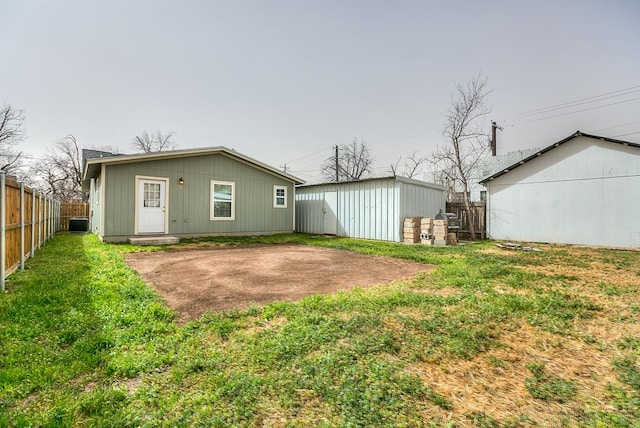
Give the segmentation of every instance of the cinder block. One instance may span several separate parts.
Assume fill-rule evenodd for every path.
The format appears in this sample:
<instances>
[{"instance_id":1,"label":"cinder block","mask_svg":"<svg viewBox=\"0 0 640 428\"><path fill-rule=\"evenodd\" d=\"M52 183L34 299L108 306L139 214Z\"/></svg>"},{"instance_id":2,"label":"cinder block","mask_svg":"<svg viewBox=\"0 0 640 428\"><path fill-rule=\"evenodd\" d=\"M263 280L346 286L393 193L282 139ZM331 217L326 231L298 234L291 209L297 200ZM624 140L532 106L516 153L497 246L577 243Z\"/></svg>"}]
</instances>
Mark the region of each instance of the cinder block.
<instances>
[{"instance_id":1,"label":"cinder block","mask_svg":"<svg viewBox=\"0 0 640 428\"><path fill-rule=\"evenodd\" d=\"M447 226L447 220L434 220L434 226Z\"/></svg>"},{"instance_id":2,"label":"cinder block","mask_svg":"<svg viewBox=\"0 0 640 428\"><path fill-rule=\"evenodd\" d=\"M429 246L433 245L434 241L433 239L421 239L421 243L424 245L428 245Z\"/></svg>"},{"instance_id":3,"label":"cinder block","mask_svg":"<svg viewBox=\"0 0 640 428\"><path fill-rule=\"evenodd\" d=\"M416 224L420 224L421 218L422 217L408 217L404 219L405 224L407 223Z\"/></svg>"},{"instance_id":4,"label":"cinder block","mask_svg":"<svg viewBox=\"0 0 640 428\"><path fill-rule=\"evenodd\" d=\"M404 227L403 229L403 233L420 233L420 229L415 227Z\"/></svg>"},{"instance_id":5,"label":"cinder block","mask_svg":"<svg viewBox=\"0 0 640 428\"><path fill-rule=\"evenodd\" d=\"M447 238L447 244L450 245L457 245L457 237L456 233L448 233Z\"/></svg>"},{"instance_id":6,"label":"cinder block","mask_svg":"<svg viewBox=\"0 0 640 428\"><path fill-rule=\"evenodd\" d=\"M447 241L443 239L434 239L434 245L439 246L445 246L447 245Z\"/></svg>"}]
</instances>

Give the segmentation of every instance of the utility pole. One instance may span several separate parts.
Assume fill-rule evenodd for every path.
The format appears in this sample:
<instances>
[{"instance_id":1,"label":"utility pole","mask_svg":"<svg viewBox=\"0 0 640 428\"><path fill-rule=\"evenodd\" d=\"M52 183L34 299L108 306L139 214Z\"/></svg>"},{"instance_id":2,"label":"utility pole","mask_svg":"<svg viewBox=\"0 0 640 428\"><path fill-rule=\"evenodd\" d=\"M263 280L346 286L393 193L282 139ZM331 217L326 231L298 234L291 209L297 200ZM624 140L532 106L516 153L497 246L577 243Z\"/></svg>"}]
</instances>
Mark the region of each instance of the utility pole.
<instances>
[{"instance_id":1,"label":"utility pole","mask_svg":"<svg viewBox=\"0 0 640 428\"><path fill-rule=\"evenodd\" d=\"M286 163L280 167L284 169L283 170L286 174L288 171L288 167Z\"/></svg>"},{"instance_id":2,"label":"utility pole","mask_svg":"<svg viewBox=\"0 0 640 428\"><path fill-rule=\"evenodd\" d=\"M496 135L497 125L495 121L491 121L491 148L492 156L495 157L497 153L497 148Z\"/></svg>"},{"instance_id":3,"label":"utility pole","mask_svg":"<svg viewBox=\"0 0 640 428\"><path fill-rule=\"evenodd\" d=\"M335 180L337 184L339 181L339 146L337 145L334 146L335 152L335 170L336 176Z\"/></svg>"}]
</instances>

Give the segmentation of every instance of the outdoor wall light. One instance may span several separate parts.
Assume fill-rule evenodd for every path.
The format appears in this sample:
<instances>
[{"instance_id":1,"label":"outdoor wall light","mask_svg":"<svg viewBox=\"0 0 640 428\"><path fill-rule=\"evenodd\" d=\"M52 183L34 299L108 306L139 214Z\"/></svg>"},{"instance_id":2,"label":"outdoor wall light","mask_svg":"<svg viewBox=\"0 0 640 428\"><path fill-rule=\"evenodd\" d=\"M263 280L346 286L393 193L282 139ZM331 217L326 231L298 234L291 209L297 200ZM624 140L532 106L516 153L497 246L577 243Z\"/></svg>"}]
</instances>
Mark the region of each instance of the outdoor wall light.
<instances>
[{"instance_id":1,"label":"outdoor wall light","mask_svg":"<svg viewBox=\"0 0 640 428\"><path fill-rule=\"evenodd\" d=\"M180 185L184 185L184 181L182 177L180 177L178 181L179 186Z\"/></svg>"}]
</instances>

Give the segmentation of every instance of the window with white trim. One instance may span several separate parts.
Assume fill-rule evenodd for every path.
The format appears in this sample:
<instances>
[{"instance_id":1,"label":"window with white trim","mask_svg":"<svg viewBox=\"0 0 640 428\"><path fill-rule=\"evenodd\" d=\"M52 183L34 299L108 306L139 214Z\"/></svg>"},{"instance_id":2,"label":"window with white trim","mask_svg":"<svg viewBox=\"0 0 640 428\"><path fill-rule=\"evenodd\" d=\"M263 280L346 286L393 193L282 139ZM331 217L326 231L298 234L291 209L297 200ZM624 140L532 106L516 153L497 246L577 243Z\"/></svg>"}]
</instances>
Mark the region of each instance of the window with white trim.
<instances>
[{"instance_id":1,"label":"window with white trim","mask_svg":"<svg viewBox=\"0 0 640 428\"><path fill-rule=\"evenodd\" d=\"M211 180L210 211L210 220L235 220L235 182L217 181Z\"/></svg>"},{"instance_id":2,"label":"window with white trim","mask_svg":"<svg viewBox=\"0 0 640 428\"><path fill-rule=\"evenodd\" d=\"M274 185L274 193L273 208L287 208L287 186L282 186Z\"/></svg>"}]
</instances>

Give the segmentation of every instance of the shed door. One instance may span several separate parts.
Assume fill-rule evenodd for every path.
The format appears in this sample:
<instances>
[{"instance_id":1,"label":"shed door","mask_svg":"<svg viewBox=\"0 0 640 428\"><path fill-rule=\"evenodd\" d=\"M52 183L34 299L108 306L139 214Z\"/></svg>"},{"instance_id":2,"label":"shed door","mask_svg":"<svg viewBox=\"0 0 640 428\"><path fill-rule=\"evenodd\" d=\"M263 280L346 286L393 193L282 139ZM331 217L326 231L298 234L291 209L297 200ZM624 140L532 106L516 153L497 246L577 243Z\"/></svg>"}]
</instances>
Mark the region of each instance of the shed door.
<instances>
[{"instance_id":1,"label":"shed door","mask_svg":"<svg viewBox=\"0 0 640 428\"><path fill-rule=\"evenodd\" d=\"M324 192L324 206L323 210L324 216L324 234L333 235L337 235L337 218L338 200L336 191L329 192Z\"/></svg>"},{"instance_id":2,"label":"shed door","mask_svg":"<svg viewBox=\"0 0 640 428\"><path fill-rule=\"evenodd\" d=\"M151 233L166 233L166 183L164 180L140 179L138 181L137 203L138 215L138 233L144 234Z\"/></svg>"}]
</instances>

